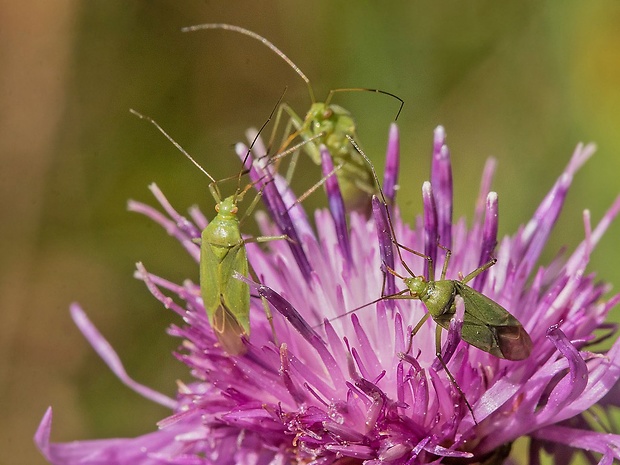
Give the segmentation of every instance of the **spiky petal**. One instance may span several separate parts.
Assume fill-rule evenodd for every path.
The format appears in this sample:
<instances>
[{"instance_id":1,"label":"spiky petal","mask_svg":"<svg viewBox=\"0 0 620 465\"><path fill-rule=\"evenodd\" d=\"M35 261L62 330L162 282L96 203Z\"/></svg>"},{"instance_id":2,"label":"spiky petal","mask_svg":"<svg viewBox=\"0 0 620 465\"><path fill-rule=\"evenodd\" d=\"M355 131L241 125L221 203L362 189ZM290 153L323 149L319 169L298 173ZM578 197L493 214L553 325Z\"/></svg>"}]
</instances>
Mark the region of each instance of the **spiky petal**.
<instances>
[{"instance_id":1,"label":"spiky petal","mask_svg":"<svg viewBox=\"0 0 620 465\"><path fill-rule=\"evenodd\" d=\"M609 287L585 272L591 252L620 209L619 197L594 229L584 213L585 239L570 255L547 266L536 263L564 203L573 175L594 151L593 145L579 146L569 164L526 226L497 242L498 195L489 191L495 162L487 163L471 230L461 220L453 225L451 169L443 128L436 129L431 180L423 189L424 216L413 230L401 221L397 207L374 200L371 219L351 213L346 231L340 207L315 213L316 233L285 182L262 159L248 165L272 219L263 214L256 218L265 235L289 234L294 241L273 241L266 250L248 242L248 259L261 284L244 278L252 286L251 333L244 356L231 356L220 347L207 320L197 285L190 281L178 285L150 273L140 264L136 275L164 306L181 317L168 333L183 340L175 356L189 367L193 382L179 383L176 400L160 395L130 379L116 355L77 307L71 309L77 325L121 380L131 388L171 409L171 415L159 423L159 431L133 439L118 439L50 444L51 410L44 417L34 441L52 464L257 464L425 464L451 460L455 463L502 463L510 452L510 444L519 437L531 437L530 461L537 464L543 448L551 452L556 463L565 463L580 449L603 465L620 459L620 435L596 430L583 413L599 401L605 406L618 404L612 393L620 376L620 341L616 341L608 351L594 351L595 331L601 329L615 337L617 328L605 322L609 310L620 301L619 295L602 300ZM407 352L410 331L427 311L419 300L377 300L383 292L399 291L388 268L400 275L423 274L428 260L402 249L395 255L394 241L435 258L443 240L451 242L452 256L446 279L456 279L496 256L499 262L475 278L471 286L512 313L523 324L532 341L531 355L525 361L502 360L459 340L466 310L462 301L455 301L456 311L442 345L442 361L435 355L435 324L429 319L413 338L411 351ZM160 223L198 262L200 250L193 240L208 221L194 208L189 221L175 211L155 185L152 190L167 216L144 204L132 201L129 207ZM262 302L268 303L274 316L275 342ZM388 145L392 151L398 135L393 126ZM385 185L396 185L393 164ZM334 186L327 186L331 202L338 197ZM446 364L459 387L446 375Z\"/></svg>"}]
</instances>

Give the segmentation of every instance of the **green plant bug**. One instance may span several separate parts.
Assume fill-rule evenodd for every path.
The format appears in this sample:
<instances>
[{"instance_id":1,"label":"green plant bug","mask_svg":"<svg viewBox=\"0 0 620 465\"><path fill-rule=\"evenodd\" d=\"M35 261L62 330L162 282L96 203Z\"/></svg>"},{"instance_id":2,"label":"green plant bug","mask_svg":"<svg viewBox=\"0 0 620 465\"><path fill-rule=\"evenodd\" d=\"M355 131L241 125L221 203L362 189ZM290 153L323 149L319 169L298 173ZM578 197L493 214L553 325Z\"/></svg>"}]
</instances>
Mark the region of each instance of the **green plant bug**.
<instances>
[{"instance_id":1,"label":"green plant bug","mask_svg":"<svg viewBox=\"0 0 620 465\"><path fill-rule=\"evenodd\" d=\"M233 277L235 272L247 277L250 272L245 245L250 242L264 242L276 240L289 240L287 235L243 238L240 229L240 224L252 211L261 197L258 193L240 220L238 216L238 204L253 185L249 185L240 190L240 181L243 171L239 172L237 189L234 195L223 198L217 186L218 182L154 120L135 111L129 110L135 115L151 123L182 153L210 179L209 189L216 203L215 207L216 215L202 232L200 240L195 241L200 243L200 288L202 300L214 332L225 351L233 355L241 355L248 350L242 339L250 335L250 290L248 284ZM272 329L275 342L275 331L269 308L263 299L263 305ZM261 129L269 122L271 116Z\"/></svg>"},{"instance_id":2,"label":"green plant bug","mask_svg":"<svg viewBox=\"0 0 620 465\"><path fill-rule=\"evenodd\" d=\"M348 311L344 315L354 312L362 308L387 299L421 300L428 311L410 332L408 345L403 358L408 357L413 345L413 338L430 316L436 322L435 354L446 374L459 393L472 416L473 420L477 423L472 407L442 357L441 335L442 329L450 329L451 320L457 316L457 297L463 300L463 312L460 336L462 340L479 349L499 358L514 361L524 360L530 355L532 348L531 338L518 320L499 304L466 284L498 262L495 258L458 280L445 279L451 254L450 250L438 244L446 253L440 279L434 280L430 278L434 273L433 259L402 244L397 241L388 205L373 164L351 136L347 136L350 143L366 161L375 179L388 222L391 243L395 245L400 262L410 276L406 277L386 266L388 272L404 281L406 288L400 292L382 297L355 309ZM401 248L428 261L428 277L415 274L402 257Z\"/></svg>"},{"instance_id":3,"label":"green plant bug","mask_svg":"<svg viewBox=\"0 0 620 465\"><path fill-rule=\"evenodd\" d=\"M325 102L317 102L309 80L299 67L295 64L279 49L265 38L254 32L239 26L220 23L194 25L183 28L183 32L211 29L221 29L236 32L250 37L261 42L284 60L306 83L312 103L304 119L287 104L282 102L278 110L270 143L272 143L283 112L287 114L289 118L284 131L284 137L280 150L284 149L298 136L307 142L302 149L317 166L321 164L319 145L324 143L334 160L334 165L343 165L337 175L339 184L347 209L364 212L369 210L371 196L377 193L377 186L371 172L361 156L348 142L347 137L356 138L356 124L350 112L341 106L331 103L332 98L336 92L366 91L384 94L396 99L401 103L395 119L399 116L405 101L395 95L379 89L357 88L334 89L330 91ZM289 167L287 178L289 183L295 166L296 155ZM314 142L317 135L321 136Z\"/></svg>"},{"instance_id":4,"label":"green plant bug","mask_svg":"<svg viewBox=\"0 0 620 465\"><path fill-rule=\"evenodd\" d=\"M434 264L431 258L397 242L387 203L372 163L352 138L348 138L352 145L369 165L377 184L387 215L390 231L391 239L396 248L401 263L411 277L404 277L388 267L388 272L403 280L406 289L395 294L381 297L376 302L386 299L417 299L422 301L428 311L411 331L407 352L411 350L413 338L430 316L437 324L436 352L441 361L440 333L442 328L449 329L451 319L456 315L456 300L457 296L463 300L464 310L461 332L461 339L475 347L499 358L515 361L523 360L530 356L532 348L531 338L518 320L503 307L496 302L470 287L466 284L498 262L495 258L458 280L445 279L451 254L450 250L440 245L446 252L446 256L439 281L414 274L403 258L400 250L403 249L428 261L428 276L434 276Z\"/></svg>"},{"instance_id":5,"label":"green plant bug","mask_svg":"<svg viewBox=\"0 0 620 465\"><path fill-rule=\"evenodd\" d=\"M240 226L244 219L251 214L261 197L262 191L257 194L246 210L242 218L238 218L238 206L247 192L254 184L250 182L244 189L240 188L241 175L247 170L242 169L237 176L217 181L177 142L153 119L143 115L134 110L129 110L135 115L151 123L184 155L201 171L210 179L209 190L215 201L216 215L201 233L201 238L195 241L200 244L200 284L201 296L211 325L222 347L231 355L241 355L248 350L242 339L250 335L250 289L247 283L233 277L236 272L246 277L251 273L249 266L245 244L252 242L267 242L277 240L292 240L285 234L276 236L242 237ZM234 195L223 198L218 188L218 182L237 177L237 188ZM329 176L337 173L342 166L338 166L303 194L298 201L300 201L323 184ZM277 339L271 312L265 299L261 297L264 310L272 330L273 340L277 345ZM280 104L281 98L270 116L257 133L248 150L243 165L249 156L254 144ZM299 149L299 144L270 158L266 163L270 164Z\"/></svg>"},{"instance_id":6,"label":"green plant bug","mask_svg":"<svg viewBox=\"0 0 620 465\"><path fill-rule=\"evenodd\" d=\"M499 304L465 284L495 264L497 260L493 259L478 268L459 280L449 280L445 278L451 250L446 250L446 256L440 279L435 281L420 276L404 277L392 270L388 270L403 281L410 295L394 296L390 298L418 299L423 302L428 312L412 330L408 348L408 353L411 348L413 337L428 318L432 317L440 328L449 329L451 319L455 316L457 295L463 300L464 310L461 337L467 343L499 358L515 361L523 360L530 356L532 348L531 338L517 319ZM429 259L429 275L432 275L432 265ZM406 250L412 251L401 245Z\"/></svg>"}]
</instances>

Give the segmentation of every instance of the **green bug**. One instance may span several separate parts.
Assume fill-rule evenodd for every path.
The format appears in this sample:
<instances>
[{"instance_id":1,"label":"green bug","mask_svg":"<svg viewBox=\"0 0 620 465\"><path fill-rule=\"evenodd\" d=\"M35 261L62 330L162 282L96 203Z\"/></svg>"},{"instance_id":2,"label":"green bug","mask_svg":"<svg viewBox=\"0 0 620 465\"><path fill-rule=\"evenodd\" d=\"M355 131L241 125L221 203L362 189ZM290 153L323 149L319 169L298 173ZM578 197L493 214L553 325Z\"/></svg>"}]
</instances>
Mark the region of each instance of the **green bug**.
<instances>
[{"instance_id":1,"label":"green bug","mask_svg":"<svg viewBox=\"0 0 620 465\"><path fill-rule=\"evenodd\" d=\"M334 165L342 165L342 169L337 174L340 187L347 209L364 212L369 210L371 196L377 193L377 186L371 172L364 160L348 142L347 137L356 138L356 124L350 112L338 105L330 103L335 92L354 91L368 91L388 95L400 101L400 107L395 119L397 120L404 104L403 100L397 96L388 92L376 89L358 88L337 89L330 91L325 102L316 102L309 79L286 55L267 39L252 31L235 25L217 23L215 24L203 24L183 28L183 32L211 29L222 29L243 34L261 42L284 60L304 81L308 88L312 104L304 119L300 116L286 103L281 104L276 117L271 143L284 111L289 117L284 133L284 139L280 150L284 149L298 136L307 142L302 149L317 166L321 164L319 145L324 144L328 149L334 160ZM287 177L290 181L297 157L293 157Z\"/></svg>"},{"instance_id":2,"label":"green bug","mask_svg":"<svg viewBox=\"0 0 620 465\"><path fill-rule=\"evenodd\" d=\"M243 238L240 229L240 222L250 214L258 202L260 195L256 196L241 219L237 216L238 212L238 204L253 184L249 184L243 191L238 187L234 195L222 199L215 179L201 166L154 120L131 109L133 114L151 123L211 180L209 189L216 203L215 208L217 214L202 232L199 240L201 249L200 260L200 282L201 296L211 325L222 347L230 354L240 355L248 351L242 340L250 334L250 290L248 284L233 277L235 272L247 277L249 273L249 267L245 245L249 242L265 242L275 240L289 239L287 235ZM275 338L275 332L270 311L263 300L264 307ZM243 172L239 172L239 181Z\"/></svg>"},{"instance_id":3,"label":"green bug","mask_svg":"<svg viewBox=\"0 0 620 465\"><path fill-rule=\"evenodd\" d=\"M411 350L414 336L430 316L437 324L436 349L437 355L441 361L441 328L449 329L451 319L455 316L457 295L464 301L464 311L461 338L468 343L499 358L516 361L525 359L530 355L532 348L531 338L519 321L504 308L496 302L470 287L466 284L496 263L496 259L491 260L459 280L445 280L451 251L441 246L447 252L439 281L417 275L411 270L402 257L400 250L403 249L427 260L429 264L429 276L434 276L433 262L431 258L397 242L388 207L373 166L369 159L350 137L351 144L368 163L378 186L387 215L392 241L396 246L399 258L403 266L411 276L405 277L388 268L389 272L402 280L407 289L390 296L384 296L373 303L386 299L417 299L422 301L428 311L411 332L407 352Z\"/></svg>"},{"instance_id":4,"label":"green bug","mask_svg":"<svg viewBox=\"0 0 620 465\"><path fill-rule=\"evenodd\" d=\"M445 277L451 251L446 249L446 257L440 279L435 281L420 276L404 277L391 270L389 271L403 280L409 294L390 297L405 299L420 299L429 311L412 330L407 353L411 349L413 338L428 318L432 317L437 324L437 330L449 329L451 319L456 315L456 297L458 296L463 300L464 306L463 322L461 330L461 338L471 345L500 358L515 361L526 359L530 355L532 348L531 338L519 321L504 308L496 302L465 284L470 281L496 263L496 259L491 260L459 280L447 280ZM430 265L428 274L432 276L433 269Z\"/></svg>"},{"instance_id":5,"label":"green bug","mask_svg":"<svg viewBox=\"0 0 620 465\"><path fill-rule=\"evenodd\" d=\"M201 233L200 287L203 301L211 324L220 342L226 351L232 354L243 354L246 350L241 337L250 334L250 292L248 284L232 277L235 271L246 277L250 274L245 244L249 242L263 242L286 239L287 235L275 236L264 236L253 238L242 238L240 230L240 220L237 215L238 211L237 203L241 201L246 190L220 201L216 189L212 188L211 192L216 200L216 215ZM254 203L246 210L246 214L253 209ZM273 329L270 312L267 314Z\"/></svg>"},{"instance_id":6,"label":"green bug","mask_svg":"<svg viewBox=\"0 0 620 465\"><path fill-rule=\"evenodd\" d=\"M411 352L414 337L430 316L436 322L435 354L450 380L461 396L476 423L475 415L471 406L443 359L441 351L441 329L449 329L452 318L456 316L457 308L457 296L462 299L464 310L460 335L462 340L496 357L514 361L524 360L530 355L532 348L531 338L517 319L499 304L465 284L497 263L495 258L458 280L449 280L445 279L451 254L450 250L440 245L446 252L446 256L439 281L415 274L402 257L401 248L428 261L428 276L434 276L434 266L432 258L398 243L391 219L389 206L381 187L374 167L369 159L352 138L347 136L351 144L367 163L377 184L388 222L391 241L395 245L401 264L411 276L406 277L387 267L388 272L403 280L406 289L392 295L384 296L374 301L345 313L345 315L372 304L387 299L421 300L428 312L423 316L410 333L406 354Z\"/></svg>"}]
</instances>

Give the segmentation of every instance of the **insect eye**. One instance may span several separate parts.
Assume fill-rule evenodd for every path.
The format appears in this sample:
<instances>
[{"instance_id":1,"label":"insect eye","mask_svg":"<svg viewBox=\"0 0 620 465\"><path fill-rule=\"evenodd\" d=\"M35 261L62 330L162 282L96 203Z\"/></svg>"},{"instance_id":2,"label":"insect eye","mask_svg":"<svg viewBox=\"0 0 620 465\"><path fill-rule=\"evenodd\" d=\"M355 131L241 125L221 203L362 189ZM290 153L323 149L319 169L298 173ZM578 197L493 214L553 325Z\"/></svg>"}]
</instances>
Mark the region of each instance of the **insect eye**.
<instances>
[{"instance_id":1,"label":"insect eye","mask_svg":"<svg viewBox=\"0 0 620 465\"><path fill-rule=\"evenodd\" d=\"M332 109L328 107L328 109L327 107L323 113L323 117L324 119L328 119L331 118L333 114L333 110Z\"/></svg>"},{"instance_id":2,"label":"insect eye","mask_svg":"<svg viewBox=\"0 0 620 465\"><path fill-rule=\"evenodd\" d=\"M218 202L215 206L215 210L218 214L220 210L220 208L219 203Z\"/></svg>"},{"instance_id":3,"label":"insect eye","mask_svg":"<svg viewBox=\"0 0 620 465\"><path fill-rule=\"evenodd\" d=\"M234 214L236 214L238 212L238 208L239 207L235 206L231 209L231 213Z\"/></svg>"}]
</instances>

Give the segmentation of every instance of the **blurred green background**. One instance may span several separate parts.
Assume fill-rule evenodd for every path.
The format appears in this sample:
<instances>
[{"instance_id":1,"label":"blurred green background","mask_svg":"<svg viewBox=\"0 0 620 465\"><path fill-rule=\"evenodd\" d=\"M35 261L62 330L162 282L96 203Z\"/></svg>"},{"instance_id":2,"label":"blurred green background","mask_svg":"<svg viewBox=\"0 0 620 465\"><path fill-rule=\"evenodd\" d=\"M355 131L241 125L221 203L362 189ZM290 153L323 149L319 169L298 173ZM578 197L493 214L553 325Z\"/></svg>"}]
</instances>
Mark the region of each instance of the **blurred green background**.
<instances>
[{"instance_id":1,"label":"blurred green background","mask_svg":"<svg viewBox=\"0 0 620 465\"><path fill-rule=\"evenodd\" d=\"M620 3L616 1L418 2L318 1L189 1L41 1L0 3L0 123L2 242L0 340L0 464L44 464L30 439L48 404L54 406L54 441L147 434L167 412L122 386L93 352L69 318L68 303L77 300L116 349L133 378L173 396L176 378L186 378L186 370L169 355L178 343L163 332L175 317L161 307L132 275L135 261L143 261L149 270L173 280L197 279L197 267L165 232L143 217L125 211L128 197L154 204L146 185L155 180L179 211L197 202L207 213L213 210L205 178L149 125L128 113L130 107L152 116L218 178L233 174L239 169L231 147L249 126L260 126L287 85L286 100L303 115L309 104L306 88L297 75L265 47L246 37L223 31L180 33L181 27L204 22L227 22L250 28L275 42L310 78L319 99L333 88L358 86L385 89L407 101L399 121L402 135L401 207L409 220L420 210L420 184L427 179L434 126L445 125L455 172L455 216L471 215L485 158L495 156L499 163L494 188L500 195L500 233L510 233L527 220L566 164L578 141L596 141L600 151L577 175L565 209L545 253L548 259L564 244L572 250L584 236L581 210L589 207L595 224L620 190L620 84ZM355 113L363 146L381 170L388 127L398 109L395 100L369 93L340 94L336 101ZM620 226L615 223L594 252L590 269L619 288L618 241ZM324 202L317 192L314 202Z\"/></svg>"}]
</instances>

